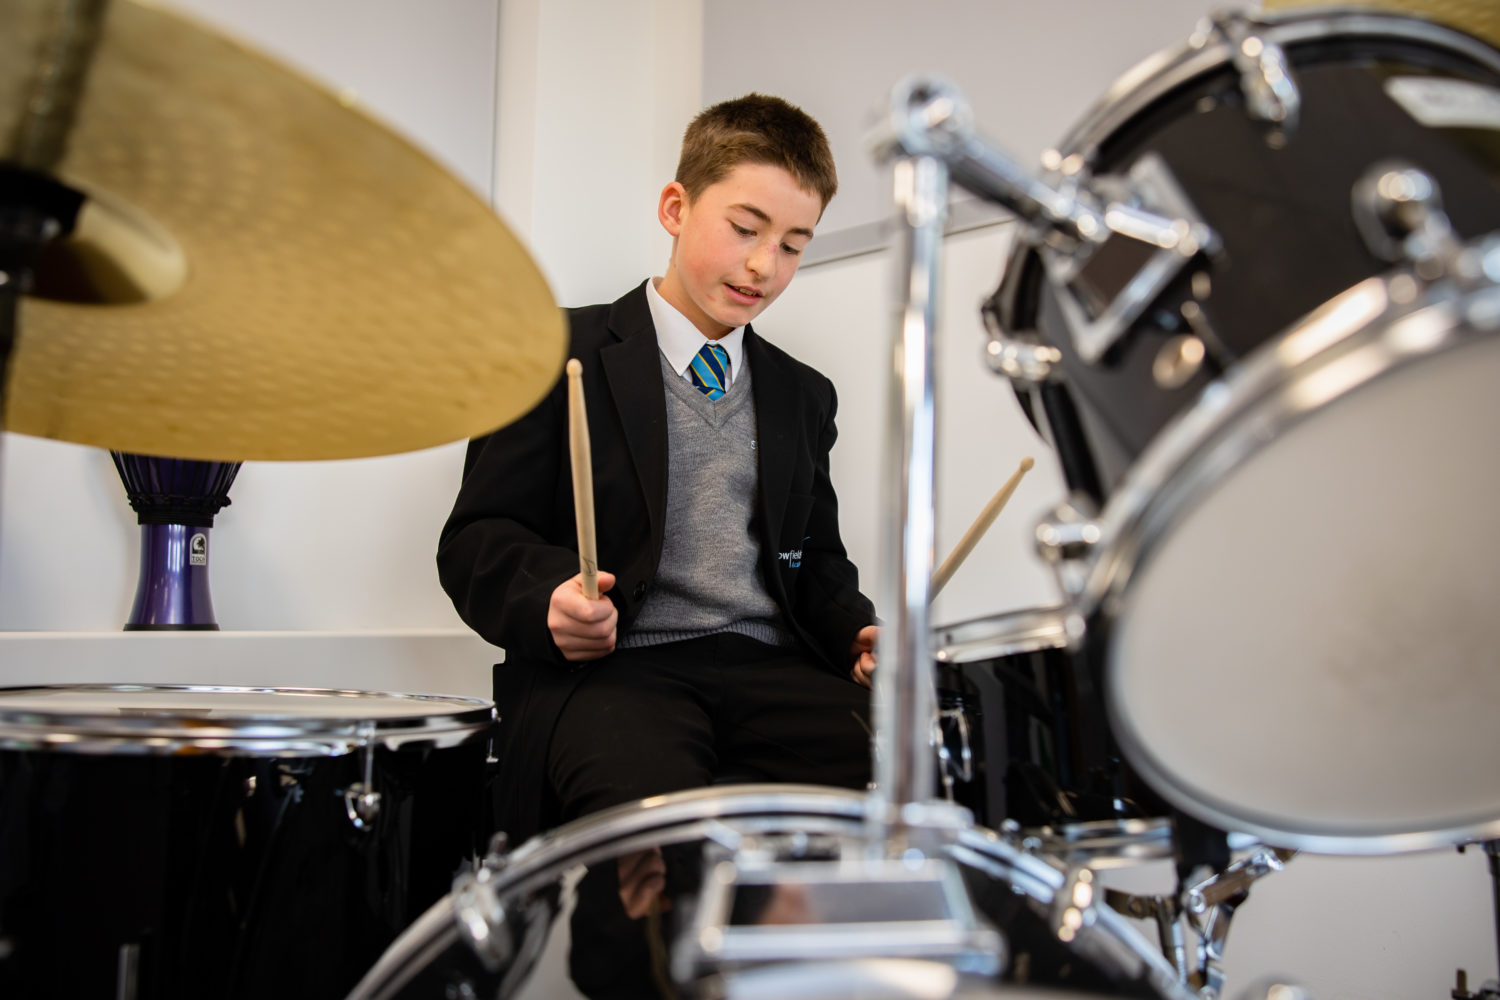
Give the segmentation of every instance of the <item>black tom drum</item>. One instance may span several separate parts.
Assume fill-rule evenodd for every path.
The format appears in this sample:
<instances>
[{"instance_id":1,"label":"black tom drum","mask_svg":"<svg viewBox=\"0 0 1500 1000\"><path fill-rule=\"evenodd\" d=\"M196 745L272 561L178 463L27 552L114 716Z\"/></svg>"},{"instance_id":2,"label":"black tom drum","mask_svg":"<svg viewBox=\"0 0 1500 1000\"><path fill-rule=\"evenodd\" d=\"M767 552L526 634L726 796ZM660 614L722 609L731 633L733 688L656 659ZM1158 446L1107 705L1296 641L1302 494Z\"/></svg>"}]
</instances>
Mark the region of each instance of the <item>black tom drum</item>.
<instances>
[{"instance_id":1,"label":"black tom drum","mask_svg":"<svg viewBox=\"0 0 1500 1000\"><path fill-rule=\"evenodd\" d=\"M1037 336L1061 354L1056 384L1022 399L1056 442L1071 486L1104 500L1146 446L1174 417L1193 405L1212 382L1299 319L1339 293L1391 265L1370 249L1350 204L1354 186L1377 163L1400 160L1414 164L1436 179L1449 217L1460 238L1473 239L1500 227L1500 51L1457 31L1412 18L1366 12L1329 10L1296 12L1250 22L1248 37L1281 46L1301 103L1294 126L1279 127L1247 111L1246 82L1230 41L1199 33L1183 50L1159 54L1122 77L1058 146L1059 157L1095 176L1128 174L1148 159L1159 162L1223 245L1220 253L1201 257L1151 303L1097 364L1080 358L1079 316L1123 291L1135 267L1101 252L1085 280L1064 288L1043 264L1046 249L1019 243L988 309L1008 335ZM1079 302L1079 289L1087 290L1094 302Z\"/></svg>"},{"instance_id":2,"label":"black tom drum","mask_svg":"<svg viewBox=\"0 0 1500 1000\"><path fill-rule=\"evenodd\" d=\"M60 685L0 691L0 996L157 997L340 997L408 923L450 888L452 878L482 851L487 813L483 791L492 705L475 699L327 690L165 686Z\"/></svg>"},{"instance_id":3,"label":"black tom drum","mask_svg":"<svg viewBox=\"0 0 1500 1000\"><path fill-rule=\"evenodd\" d=\"M1120 859L1162 856L1171 852L1171 832L1164 807L1123 761L1109 733L1101 693L1083 667L1082 657L1069 650L1063 610L1042 606L940 626L934 632L935 672L939 709L939 753L952 799L970 810L978 822L995 829L1007 821L1040 836L1047 848L1074 858L1088 852L1091 843L1105 850L1088 860L1096 866Z\"/></svg>"}]
</instances>

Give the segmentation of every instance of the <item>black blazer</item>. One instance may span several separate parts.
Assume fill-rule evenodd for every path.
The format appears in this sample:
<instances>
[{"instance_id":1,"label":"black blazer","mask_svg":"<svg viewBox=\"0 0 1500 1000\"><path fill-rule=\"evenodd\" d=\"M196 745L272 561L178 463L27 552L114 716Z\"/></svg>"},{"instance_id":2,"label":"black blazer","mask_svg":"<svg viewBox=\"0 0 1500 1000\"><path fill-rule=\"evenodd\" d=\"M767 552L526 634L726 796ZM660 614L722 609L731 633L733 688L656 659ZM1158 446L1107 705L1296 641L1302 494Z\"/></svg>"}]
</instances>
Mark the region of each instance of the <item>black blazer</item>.
<instances>
[{"instance_id":1,"label":"black blazer","mask_svg":"<svg viewBox=\"0 0 1500 1000\"><path fill-rule=\"evenodd\" d=\"M470 442L458 497L441 534L437 557L440 580L465 622L484 638L506 649L506 661L495 669L495 689L501 720L502 771L513 766L538 780L550 728L581 668L562 659L545 624L552 590L579 571L568 440L567 389L565 378L532 411L513 424ZM836 394L830 380L746 329L744 347L753 376L759 462L756 519L765 585L801 641L831 670L846 676L850 664L849 647L859 629L876 621L872 604L858 589L857 570L848 559L838 529L837 502L829 474L829 455L835 439ZM609 597L619 609L619 632L629 629L649 592L662 549L667 487L667 416L658 345L643 284L613 303L568 310L572 356L581 361L592 452L598 567L617 576ZM527 824L512 823L512 837L528 835ZM541 794L528 780L519 795Z\"/></svg>"}]
</instances>

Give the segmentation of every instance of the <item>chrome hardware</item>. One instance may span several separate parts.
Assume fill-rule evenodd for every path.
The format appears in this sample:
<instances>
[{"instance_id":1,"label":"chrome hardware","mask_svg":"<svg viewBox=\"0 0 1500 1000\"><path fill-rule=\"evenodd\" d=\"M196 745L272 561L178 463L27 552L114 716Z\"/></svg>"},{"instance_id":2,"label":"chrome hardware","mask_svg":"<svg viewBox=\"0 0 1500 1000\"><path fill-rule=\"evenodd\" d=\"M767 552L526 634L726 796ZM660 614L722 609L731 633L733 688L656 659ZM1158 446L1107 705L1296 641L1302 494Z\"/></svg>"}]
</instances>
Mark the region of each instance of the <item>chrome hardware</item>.
<instances>
[{"instance_id":1,"label":"chrome hardware","mask_svg":"<svg viewBox=\"0 0 1500 1000\"><path fill-rule=\"evenodd\" d=\"M1094 874L1089 868L1078 868L1069 873L1062 888L1054 898L1053 907L1053 929L1058 938L1065 943L1070 943L1083 931L1097 921L1097 900L1102 894L1102 889L1094 885Z\"/></svg>"},{"instance_id":2,"label":"chrome hardware","mask_svg":"<svg viewBox=\"0 0 1500 1000\"><path fill-rule=\"evenodd\" d=\"M506 919L505 911L485 872L463 873L456 878L452 891L452 909L463 939L474 951L488 970L494 972L510 961L514 952L511 942L503 933Z\"/></svg>"},{"instance_id":3,"label":"chrome hardware","mask_svg":"<svg viewBox=\"0 0 1500 1000\"><path fill-rule=\"evenodd\" d=\"M1168 390L1180 388L1193 378L1201 368L1207 353L1203 341L1194 335L1184 334L1172 337L1159 350L1153 362L1152 370L1154 380L1160 388ZM1191 303L1184 303L1184 309L1190 305L1196 310L1198 305Z\"/></svg>"},{"instance_id":4,"label":"chrome hardware","mask_svg":"<svg viewBox=\"0 0 1500 1000\"><path fill-rule=\"evenodd\" d=\"M1071 599L1083 593L1094 549L1103 538L1099 523L1092 516L1092 502L1080 494L1075 494L1070 500L1060 505L1037 525L1035 532L1036 550L1043 560L1054 570L1063 593Z\"/></svg>"},{"instance_id":5,"label":"chrome hardware","mask_svg":"<svg viewBox=\"0 0 1500 1000\"><path fill-rule=\"evenodd\" d=\"M1243 859L1231 865L1223 871L1188 887L1184 892L1183 901L1184 908L1188 913L1201 916L1208 913L1211 907L1217 906L1234 896L1247 891L1253 882L1272 873L1284 870L1286 862L1296 855L1297 851L1261 846Z\"/></svg>"},{"instance_id":6,"label":"chrome hardware","mask_svg":"<svg viewBox=\"0 0 1500 1000\"><path fill-rule=\"evenodd\" d=\"M981 311L989 337L985 349L986 361L991 370L1024 385L1034 385L1051 380L1053 367L1061 363L1062 355L1060 350L1031 338L1016 338L1005 332L996 311L987 308Z\"/></svg>"},{"instance_id":7,"label":"chrome hardware","mask_svg":"<svg viewBox=\"0 0 1500 1000\"><path fill-rule=\"evenodd\" d=\"M363 723L360 728L359 747L363 761L363 781L354 783L342 793L347 817L356 830L367 831L371 828L380 811L381 795L373 789L373 770L375 745L373 724Z\"/></svg>"},{"instance_id":8,"label":"chrome hardware","mask_svg":"<svg viewBox=\"0 0 1500 1000\"><path fill-rule=\"evenodd\" d=\"M1182 889L1180 904L1198 934L1198 965L1202 983L1200 994L1206 997L1220 995L1225 980L1222 965L1230 923L1237 908L1245 901L1252 883L1269 874L1283 870L1286 862L1296 855L1296 851L1262 846L1221 872Z\"/></svg>"},{"instance_id":9,"label":"chrome hardware","mask_svg":"<svg viewBox=\"0 0 1500 1000\"><path fill-rule=\"evenodd\" d=\"M973 760L968 719L962 708L941 709L934 721L934 742L942 769L941 776L946 789L948 800L952 800L952 785L954 781L971 782L974 776ZM953 734L957 743L957 747L950 747L949 733Z\"/></svg>"},{"instance_id":10,"label":"chrome hardware","mask_svg":"<svg viewBox=\"0 0 1500 1000\"><path fill-rule=\"evenodd\" d=\"M1136 160L1125 177L1097 177L1093 187L1114 196L1102 213L1108 233L1094 244L1064 252L1045 246L1039 253L1079 355L1086 363L1097 364L1147 308L1199 253L1216 254L1221 246L1217 234L1203 221L1161 157L1151 152ZM1117 287L1107 277L1096 287L1095 271L1128 273L1129 277Z\"/></svg>"},{"instance_id":11,"label":"chrome hardware","mask_svg":"<svg viewBox=\"0 0 1500 1000\"><path fill-rule=\"evenodd\" d=\"M136 1000L139 988L140 945L137 941L121 945L118 950L117 961L117 975L115 1000Z\"/></svg>"},{"instance_id":12,"label":"chrome hardware","mask_svg":"<svg viewBox=\"0 0 1500 1000\"><path fill-rule=\"evenodd\" d=\"M1095 363L1197 253L1217 251L1218 237L1197 214L1159 156L1147 155L1136 162L1127 178L1091 178L1083 155L1051 153L1042 159L1049 176L1037 178L976 133L968 105L953 84L939 77L908 77L894 88L890 114L871 136L870 144L879 157L927 158L941 162L959 185L1012 211L1027 226L1026 238L1042 247L1049 279L1067 293L1060 296L1065 317L1076 336L1078 353L1086 362ZM1112 287L1121 271L1129 276L1122 287L1092 291L1091 278Z\"/></svg>"},{"instance_id":13,"label":"chrome hardware","mask_svg":"<svg viewBox=\"0 0 1500 1000\"><path fill-rule=\"evenodd\" d=\"M343 792L347 817L355 828L364 831L369 829L379 813L381 797L379 793L365 790L367 786L362 783L356 783Z\"/></svg>"},{"instance_id":14,"label":"chrome hardware","mask_svg":"<svg viewBox=\"0 0 1500 1000\"><path fill-rule=\"evenodd\" d=\"M507 860L506 856L509 849L509 835L504 831L498 831L493 834L488 842L487 851L482 863L484 867L492 871L497 871L504 867Z\"/></svg>"},{"instance_id":15,"label":"chrome hardware","mask_svg":"<svg viewBox=\"0 0 1500 1000\"><path fill-rule=\"evenodd\" d=\"M1432 176L1413 165L1399 161L1385 161L1370 168L1354 185L1351 192L1351 206L1355 223L1368 248L1377 256L1392 262L1409 261L1420 278L1434 280L1450 272L1464 248L1443 208L1440 190Z\"/></svg>"},{"instance_id":16,"label":"chrome hardware","mask_svg":"<svg viewBox=\"0 0 1500 1000\"><path fill-rule=\"evenodd\" d=\"M1213 29L1227 44L1232 62L1239 74L1247 113L1253 118L1278 126L1280 138L1271 141L1276 145L1284 142L1285 134L1296 129L1300 118L1301 96L1290 71L1290 63L1281 47L1257 30L1263 27L1240 13L1234 12L1214 17Z\"/></svg>"},{"instance_id":17,"label":"chrome hardware","mask_svg":"<svg viewBox=\"0 0 1500 1000\"><path fill-rule=\"evenodd\" d=\"M955 86L943 77L917 77L904 78L893 91L890 114L870 137L869 146L879 159L897 156L932 157L946 164L955 180L968 189L1007 208L1023 220L1079 243L1104 238L1108 233L1101 214L1092 204L1034 177L1011 158L980 139L975 133L971 110Z\"/></svg>"}]
</instances>

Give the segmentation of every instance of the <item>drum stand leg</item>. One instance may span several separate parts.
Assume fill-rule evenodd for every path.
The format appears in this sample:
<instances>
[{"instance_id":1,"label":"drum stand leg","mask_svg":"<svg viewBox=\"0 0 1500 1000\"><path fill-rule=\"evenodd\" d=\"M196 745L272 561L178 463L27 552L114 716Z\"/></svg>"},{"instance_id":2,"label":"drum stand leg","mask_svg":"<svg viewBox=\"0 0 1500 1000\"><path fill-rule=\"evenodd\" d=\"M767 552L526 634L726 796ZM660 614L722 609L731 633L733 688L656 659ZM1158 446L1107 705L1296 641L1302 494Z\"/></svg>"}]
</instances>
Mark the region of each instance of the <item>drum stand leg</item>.
<instances>
[{"instance_id":1,"label":"drum stand leg","mask_svg":"<svg viewBox=\"0 0 1500 1000\"><path fill-rule=\"evenodd\" d=\"M1203 997L1219 997L1224 981L1222 962L1231 920L1238 907L1247 900L1251 883L1282 868L1297 852L1261 846L1243 859L1199 881L1184 884L1177 896L1140 896L1114 891L1106 892L1106 902L1118 912L1132 918L1155 921L1163 952L1178 970L1183 982L1194 986ZM1197 936L1196 960L1190 969L1182 924L1184 915ZM1456 994L1454 1000L1469 1000ZM1484 1000L1500 1000L1494 996Z\"/></svg>"},{"instance_id":2,"label":"drum stand leg","mask_svg":"<svg viewBox=\"0 0 1500 1000\"><path fill-rule=\"evenodd\" d=\"M1500 840L1492 840L1484 843L1483 848L1486 856L1492 887L1497 953L1500 957ZM1456 975L1456 984L1450 995L1453 1000L1500 1000L1500 980L1485 980L1477 991L1471 992L1468 988L1467 970L1459 969ZM1459 852L1463 851L1465 847L1459 846Z\"/></svg>"}]
</instances>

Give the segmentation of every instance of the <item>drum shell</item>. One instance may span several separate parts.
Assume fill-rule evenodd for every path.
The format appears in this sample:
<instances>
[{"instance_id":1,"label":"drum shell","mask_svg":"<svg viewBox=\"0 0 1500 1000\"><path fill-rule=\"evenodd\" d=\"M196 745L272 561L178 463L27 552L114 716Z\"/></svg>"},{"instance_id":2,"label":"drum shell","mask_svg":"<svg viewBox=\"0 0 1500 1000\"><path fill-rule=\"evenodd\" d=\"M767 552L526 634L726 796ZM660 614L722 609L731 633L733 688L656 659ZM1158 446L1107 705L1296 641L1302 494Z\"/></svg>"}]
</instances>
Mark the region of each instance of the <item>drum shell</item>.
<instances>
[{"instance_id":1,"label":"drum shell","mask_svg":"<svg viewBox=\"0 0 1500 1000\"><path fill-rule=\"evenodd\" d=\"M452 876L481 852L490 819L483 795L487 741L482 730L463 743L439 746L418 741L372 747L370 764L381 808L364 830L350 823L344 792L364 780L365 755L361 750L336 756L260 755L233 751L157 754L124 744L118 753L77 753L56 749L0 749L0 932L9 953L0 964L0 994L114 996L120 987L122 948L132 957L138 997L325 997L342 995L400 930L451 886Z\"/></svg>"},{"instance_id":2,"label":"drum shell","mask_svg":"<svg viewBox=\"0 0 1500 1000\"><path fill-rule=\"evenodd\" d=\"M1427 127L1404 110L1385 90L1387 80L1405 75L1454 79L1500 88L1500 54L1475 44L1460 51L1443 40L1463 37L1416 21L1386 16L1298 14L1262 32L1284 46L1303 99L1300 122L1283 143L1267 140L1276 130L1245 113L1236 70L1223 61L1184 79L1165 73L1117 96L1061 146L1084 157L1095 174L1122 174L1146 156L1160 157L1202 218L1224 242L1221 253L1198 261L1165 290L1097 365L1079 358L1068 323L1035 249L1024 245L1013 254L993 305L1008 332L1033 332L1061 354L1057 383L1047 389L1067 396L1070 406L1042 406L1035 393L1017 387L1034 421L1046 423L1057 446L1087 452L1063 457L1093 464L1096 480L1069 482L1100 500L1110 495L1135 459L1175 416L1195 403L1210 383L1285 328L1340 292L1391 265L1366 247L1350 208L1353 185L1372 165L1389 160L1408 160L1436 178L1448 216L1460 238L1470 239L1500 228L1500 133L1476 128ZM1208 356L1200 371L1178 386L1163 385L1153 374L1155 361L1170 339L1189 334L1203 338Z\"/></svg>"},{"instance_id":3,"label":"drum shell","mask_svg":"<svg viewBox=\"0 0 1500 1000\"><path fill-rule=\"evenodd\" d=\"M1110 732L1095 669L1084 654L1067 649L1060 609L1041 607L941 626L935 630L936 661L934 668L940 711L963 714L972 757L972 779L952 782L953 799L970 810L980 824L996 829L1007 819L1025 828L1166 814L1164 805L1137 778L1121 757ZM954 743L952 720L943 721L944 742Z\"/></svg>"}]
</instances>

